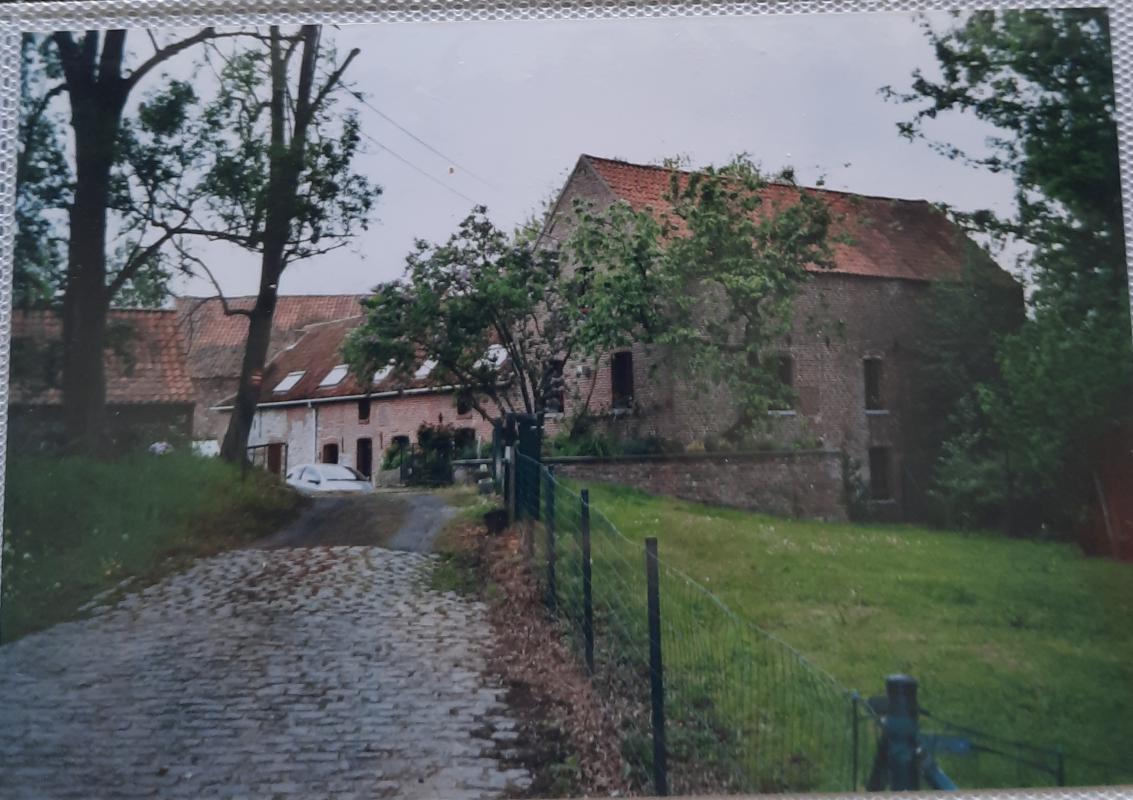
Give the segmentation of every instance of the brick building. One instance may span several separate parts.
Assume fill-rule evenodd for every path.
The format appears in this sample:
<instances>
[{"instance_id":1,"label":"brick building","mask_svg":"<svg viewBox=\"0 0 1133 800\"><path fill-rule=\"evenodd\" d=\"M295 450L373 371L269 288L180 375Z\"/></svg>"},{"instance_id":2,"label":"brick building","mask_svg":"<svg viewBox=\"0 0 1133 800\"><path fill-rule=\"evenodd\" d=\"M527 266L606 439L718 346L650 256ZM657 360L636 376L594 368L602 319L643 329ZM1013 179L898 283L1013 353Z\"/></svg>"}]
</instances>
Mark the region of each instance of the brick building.
<instances>
[{"instance_id":1,"label":"brick building","mask_svg":"<svg viewBox=\"0 0 1133 800\"><path fill-rule=\"evenodd\" d=\"M185 347L180 339L176 312L160 310L117 310L109 312L105 366L108 434L117 447L139 447L160 439L189 437L196 397L189 375ZM62 446L64 437L62 399L62 320L55 311L13 311L11 327L11 370L9 409L9 446L12 452L30 452Z\"/></svg>"},{"instance_id":2,"label":"brick building","mask_svg":"<svg viewBox=\"0 0 1133 800\"><path fill-rule=\"evenodd\" d=\"M1011 313L1022 313L1022 289L931 203L810 189L832 208L836 241L833 269L815 269L794 303L791 331L772 353L782 380L790 385L796 400L791 407L770 412L768 443L785 447L802 446L842 451L864 481L879 514L909 516L918 485L924 485L928 465L916 462L915 443L918 432L916 370L924 328L924 305L932 282L960 280L968 269L1002 289ZM679 368L658 348L639 345L606 355L596 363L565 363L564 417L578 411L589 397L589 407L613 433L632 437L657 436L695 448L731 427L736 415L721 391L706 396L678 378ZM549 218L543 237L561 242L572 233L574 200L583 200L599 210L621 200L638 210L663 211L672 173L668 168L638 165L583 155L565 184ZM763 191L786 199L794 189L772 184Z\"/></svg>"},{"instance_id":3,"label":"brick building","mask_svg":"<svg viewBox=\"0 0 1133 800\"><path fill-rule=\"evenodd\" d=\"M361 385L341 361L340 349L346 336L362 322L361 314L342 319L308 325L294 344L282 349L266 366L249 445L267 450L264 460L271 471L282 471L299 463L343 463L371 476L380 466L382 453L399 439L405 443L414 442L421 423L451 424L462 442L491 442L492 426L464 400L457 387L437 384L430 375L435 363L424 359L411 377L403 378L384 370L377 372L369 386ZM216 407L226 424L230 405Z\"/></svg>"},{"instance_id":4,"label":"brick building","mask_svg":"<svg viewBox=\"0 0 1133 800\"><path fill-rule=\"evenodd\" d=\"M222 302L217 297L177 297L175 301L179 333L187 354L187 365L197 401L193 417L193 438L210 450L216 450L225 433L228 416L209 409L235 393L238 387L249 321L245 315L226 315ZM269 360L302 337L305 326L360 314L361 295L286 295L278 297L272 323L272 331L268 354ZM243 296L227 299L227 305L234 310L251 309L256 297Z\"/></svg>"}]
</instances>

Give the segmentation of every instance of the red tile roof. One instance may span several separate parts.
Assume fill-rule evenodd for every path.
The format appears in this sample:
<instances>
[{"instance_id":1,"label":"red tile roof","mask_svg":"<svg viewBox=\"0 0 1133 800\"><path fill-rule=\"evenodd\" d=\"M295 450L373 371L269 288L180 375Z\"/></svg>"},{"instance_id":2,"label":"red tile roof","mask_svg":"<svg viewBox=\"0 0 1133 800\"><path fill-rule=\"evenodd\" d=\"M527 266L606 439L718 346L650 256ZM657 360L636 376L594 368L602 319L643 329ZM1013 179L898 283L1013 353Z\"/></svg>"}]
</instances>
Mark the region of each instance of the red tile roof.
<instances>
[{"instance_id":1,"label":"red tile roof","mask_svg":"<svg viewBox=\"0 0 1133 800\"><path fill-rule=\"evenodd\" d=\"M238 378L241 368L247 331L247 317L242 315L226 316L218 298L180 297L176 300L182 336L188 345L190 372L193 378ZM282 295L277 298L268 360L283 348L295 343L302 334L302 329L310 324L345 318L360 313L360 301L364 295ZM255 296L230 298L227 302L232 309L249 309L255 303Z\"/></svg>"},{"instance_id":2,"label":"red tile roof","mask_svg":"<svg viewBox=\"0 0 1133 800\"><path fill-rule=\"evenodd\" d=\"M957 279L962 276L971 243L960 228L950 221L943 212L924 200L908 200L860 195L832 190L808 188L804 190L828 202L835 222L831 235L845 235L848 241L833 243L834 273L924 281ZM590 166L615 196L640 211L649 208L656 212L670 210L664 196L670 187L673 171L665 167L641 165L584 155L579 162ZM774 205L792 203L799 189L787 185L771 183L764 190L764 199ZM990 270L991 279L998 283L1014 282L1012 278L984 254L979 256L981 270ZM815 267L818 272L829 271Z\"/></svg>"},{"instance_id":3,"label":"red tile roof","mask_svg":"<svg viewBox=\"0 0 1133 800\"><path fill-rule=\"evenodd\" d=\"M109 313L110 339L122 335L122 346L117 349L108 345L105 358L108 404L192 404L195 397L186 362L186 355L179 339L177 312L161 310L116 310ZM14 348L27 341L38 343L62 342L62 321L55 311L16 311L12 313L11 337ZM62 388L21 381L20 376L13 376L10 392L11 404L54 405L62 402Z\"/></svg>"}]
</instances>

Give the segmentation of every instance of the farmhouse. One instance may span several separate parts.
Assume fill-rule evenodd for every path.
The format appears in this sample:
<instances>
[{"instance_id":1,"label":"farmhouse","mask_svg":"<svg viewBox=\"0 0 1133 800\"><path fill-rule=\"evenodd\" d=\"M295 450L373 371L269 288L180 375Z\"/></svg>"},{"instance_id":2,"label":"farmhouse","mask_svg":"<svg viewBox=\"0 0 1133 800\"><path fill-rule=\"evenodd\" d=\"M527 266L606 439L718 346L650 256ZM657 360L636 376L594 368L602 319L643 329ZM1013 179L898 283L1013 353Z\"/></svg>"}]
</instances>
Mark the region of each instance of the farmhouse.
<instances>
[{"instance_id":1,"label":"farmhouse","mask_svg":"<svg viewBox=\"0 0 1133 800\"><path fill-rule=\"evenodd\" d=\"M171 310L114 310L109 314L105 365L108 432L117 447L140 446L159 439L189 437L196 395L187 368L186 351L179 337L177 314ZM55 311L13 311L11 333L11 371L9 413L9 445L13 450L26 452L55 448L63 444L62 387L62 320Z\"/></svg>"},{"instance_id":2,"label":"farmhouse","mask_svg":"<svg viewBox=\"0 0 1133 800\"><path fill-rule=\"evenodd\" d=\"M359 382L341 361L340 350L346 336L362 322L361 314L307 326L297 341L280 351L265 369L248 446L264 450L264 463L272 472L285 472L289 465L314 462L346 464L371 477L379 467L382 453L392 445L415 442L418 428L424 423L450 425L456 430L458 446L491 440L492 428L455 386L438 384L431 375L436 363L424 358L410 376L395 375L388 367L374 374L368 386ZM215 408L227 422L230 401Z\"/></svg>"},{"instance_id":3,"label":"farmhouse","mask_svg":"<svg viewBox=\"0 0 1133 800\"><path fill-rule=\"evenodd\" d=\"M876 513L893 518L913 515L928 467L917 458L918 408L917 369L925 333L925 303L933 282L960 280L966 273L1003 289L1005 313L1022 314L1022 288L931 203L814 189L834 212L833 269L815 269L794 303L791 332L775 348L774 358L779 377L793 390L794 404L769 412L769 447L842 452L853 473L864 481ZM564 419L587 403L610 432L626 437L660 437L699 451L709 449L737 418L723 393L703 394L680 378L680 370L661 349L639 345L606 355L596 363L572 362L562 365L566 390L560 401ZM574 224L573 203L578 199L599 210L621 200L638 210L664 211L673 170L582 155L565 184L544 229L544 241L561 242L569 236ZM796 190L771 183L765 190L772 204Z\"/></svg>"}]
</instances>

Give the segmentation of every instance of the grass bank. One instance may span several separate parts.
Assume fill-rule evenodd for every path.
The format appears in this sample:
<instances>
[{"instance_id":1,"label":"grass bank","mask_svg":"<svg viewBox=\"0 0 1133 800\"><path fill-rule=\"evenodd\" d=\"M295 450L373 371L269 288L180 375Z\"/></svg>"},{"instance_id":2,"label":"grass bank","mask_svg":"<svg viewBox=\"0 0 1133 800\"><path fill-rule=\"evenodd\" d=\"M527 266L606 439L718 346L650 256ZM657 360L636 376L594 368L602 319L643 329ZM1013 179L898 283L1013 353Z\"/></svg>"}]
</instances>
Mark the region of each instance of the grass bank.
<instances>
[{"instance_id":1,"label":"grass bank","mask_svg":"<svg viewBox=\"0 0 1133 800\"><path fill-rule=\"evenodd\" d=\"M128 578L143 584L182 568L188 561L249 543L273 531L296 512L301 501L296 494L260 470L249 470L243 481L239 469L218 460L178 453L159 457L144 454L109 460L74 457L9 457L4 508L3 596L0 605L0 634L5 642L81 615L80 608L98 594L112 589Z\"/></svg>"},{"instance_id":2,"label":"grass bank","mask_svg":"<svg viewBox=\"0 0 1133 800\"><path fill-rule=\"evenodd\" d=\"M884 694L884 676L902 671L918 678L922 705L941 717L1004 738L1067 751L1066 772L1070 784L1131 781L1133 767L1115 771L1091 765L1089 758L1123 765L1133 733L1133 574L1130 565L1085 558L1073 546L897 526L874 526L793 521L652 496L623 487L593 486L590 503L633 542L656 535L662 560L706 587L738 615L792 646L841 684L867 696ZM802 678L793 659L770 653L687 584L661 573L667 674L671 669L676 717L712 709L714 730L677 730L673 739L712 750L732 732L749 743L762 735L769 742L776 727L795 726L784 738L796 751L784 754L800 773L768 776L766 788L822 788L826 779L813 765L834 740L807 732L812 708L827 703L835 726L841 712L825 684ZM603 626L608 639L620 631L628 640L641 640L643 560L640 547L620 547L603 537L595 512L594 586L600 659ZM971 758L939 758L963 788L1054 784L1054 777L986 752ZM577 605L576 555L565 534L572 526L559 498L559 594L567 614ZM1047 754L1032 759L1053 766Z\"/></svg>"}]
</instances>

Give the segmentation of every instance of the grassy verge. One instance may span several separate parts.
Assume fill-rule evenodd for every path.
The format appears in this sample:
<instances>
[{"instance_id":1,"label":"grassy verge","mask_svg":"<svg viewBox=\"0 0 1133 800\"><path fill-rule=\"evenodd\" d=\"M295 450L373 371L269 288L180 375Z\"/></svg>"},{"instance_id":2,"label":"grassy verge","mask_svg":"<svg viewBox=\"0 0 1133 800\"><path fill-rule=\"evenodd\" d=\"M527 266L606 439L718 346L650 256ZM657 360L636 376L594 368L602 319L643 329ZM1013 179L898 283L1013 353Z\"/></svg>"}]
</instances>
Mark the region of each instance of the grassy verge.
<instances>
[{"instance_id":1,"label":"grassy verge","mask_svg":"<svg viewBox=\"0 0 1133 800\"><path fill-rule=\"evenodd\" d=\"M433 551L440 556L431 574L431 587L438 591L451 591L468 596L475 595L482 587L479 572L479 552L471 536L472 531L478 530L483 514L496 506L496 499L479 495L473 487L458 486L436 491L458 512L447 523L437 537L433 545Z\"/></svg>"},{"instance_id":2,"label":"grassy verge","mask_svg":"<svg viewBox=\"0 0 1133 800\"><path fill-rule=\"evenodd\" d=\"M872 526L792 521L662 498L618 486L591 487L591 503L595 513L594 585L596 612L608 639L620 634L630 643L641 640L643 564L641 551L601 537L597 509L632 541L657 536L662 560L706 587L736 613L794 647L840 683L868 695L883 694L885 675L905 671L920 680L922 705L940 716L1007 739L1067 750L1066 774L1071 783L1129 782L1133 773L1092 767L1087 758L1124 764L1126 743L1133 739L1133 574L1129 565L1084 558L1073 546L935 531L907 526ZM711 708L717 726L712 730L680 729L674 738L711 748L732 730L770 739L775 727L795 726L786 758L801 774L768 776L766 788L822 788L826 776L813 774L814 745L832 742L806 729L818 706L827 703L839 736L841 711L827 686L803 674L791 658L774 654L685 583L661 574L667 670L677 716ZM964 788L1053 784L1054 777L985 752L974 759L939 758L947 770ZM569 614L578 592L567 517L559 510L559 594ZM617 656L638 658L625 644ZM597 649L603 659L600 627Z\"/></svg>"},{"instance_id":3,"label":"grassy verge","mask_svg":"<svg viewBox=\"0 0 1133 800\"><path fill-rule=\"evenodd\" d=\"M273 531L296 512L301 501L296 494L262 472L252 469L242 481L239 469L216 460L177 454L160 457L142 455L110 460L69 457L13 457L8 460L4 512L3 597L0 606L0 629L4 642L81 615L80 608L97 595L133 578L131 586L154 581L195 559L249 543Z\"/></svg>"}]
</instances>

